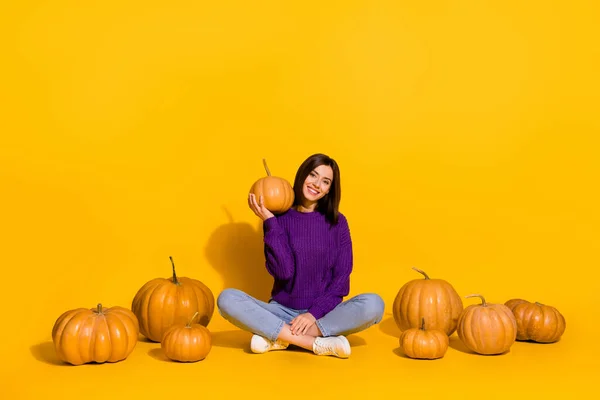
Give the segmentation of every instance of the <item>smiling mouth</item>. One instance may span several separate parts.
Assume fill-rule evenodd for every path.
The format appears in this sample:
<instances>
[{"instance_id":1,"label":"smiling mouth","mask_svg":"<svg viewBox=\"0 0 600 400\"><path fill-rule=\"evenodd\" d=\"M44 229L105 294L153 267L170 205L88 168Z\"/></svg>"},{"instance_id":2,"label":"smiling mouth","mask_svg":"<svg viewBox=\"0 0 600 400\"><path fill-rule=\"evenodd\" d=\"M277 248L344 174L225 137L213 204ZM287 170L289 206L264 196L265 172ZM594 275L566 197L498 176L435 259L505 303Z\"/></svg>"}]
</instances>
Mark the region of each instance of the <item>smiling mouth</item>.
<instances>
[{"instance_id":1,"label":"smiling mouth","mask_svg":"<svg viewBox=\"0 0 600 400\"><path fill-rule=\"evenodd\" d=\"M311 194L314 195L318 195L319 193L319 192L309 187L307 187L307 191Z\"/></svg>"}]
</instances>

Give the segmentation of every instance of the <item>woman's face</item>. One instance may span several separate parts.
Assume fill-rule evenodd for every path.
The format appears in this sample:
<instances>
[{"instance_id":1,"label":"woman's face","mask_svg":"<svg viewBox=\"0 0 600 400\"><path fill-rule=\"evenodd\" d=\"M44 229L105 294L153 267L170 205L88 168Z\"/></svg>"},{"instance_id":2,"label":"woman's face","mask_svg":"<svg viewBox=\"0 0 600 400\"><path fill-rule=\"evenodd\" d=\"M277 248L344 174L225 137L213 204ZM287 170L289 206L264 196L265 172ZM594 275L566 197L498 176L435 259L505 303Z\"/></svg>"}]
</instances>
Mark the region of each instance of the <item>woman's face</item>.
<instances>
[{"instance_id":1,"label":"woman's face","mask_svg":"<svg viewBox=\"0 0 600 400\"><path fill-rule=\"evenodd\" d=\"M333 171L331 167L326 165L320 165L310 172L305 181L303 187L303 194L306 200L312 203L315 203L327 194L330 190L333 178Z\"/></svg>"}]
</instances>

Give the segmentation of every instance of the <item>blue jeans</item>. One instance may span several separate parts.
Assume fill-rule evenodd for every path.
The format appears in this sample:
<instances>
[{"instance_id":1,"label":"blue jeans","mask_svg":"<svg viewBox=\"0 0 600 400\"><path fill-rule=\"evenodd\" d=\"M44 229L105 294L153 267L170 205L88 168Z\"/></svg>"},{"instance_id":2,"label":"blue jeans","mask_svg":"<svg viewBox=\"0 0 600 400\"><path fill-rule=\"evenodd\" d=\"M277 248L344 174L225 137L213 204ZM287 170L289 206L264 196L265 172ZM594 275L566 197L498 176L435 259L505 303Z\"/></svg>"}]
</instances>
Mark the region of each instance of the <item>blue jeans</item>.
<instances>
[{"instance_id":1,"label":"blue jeans","mask_svg":"<svg viewBox=\"0 0 600 400\"><path fill-rule=\"evenodd\" d=\"M289 308L271 300L267 303L259 300L237 289L230 288L222 291L217 300L217 305L220 315L231 323L239 328L275 341L284 325L289 323L298 315L308 311ZM375 293L360 294L341 303L326 315L315 321L323 336L347 335L361 331L381 321L384 311L384 303L381 297Z\"/></svg>"}]
</instances>

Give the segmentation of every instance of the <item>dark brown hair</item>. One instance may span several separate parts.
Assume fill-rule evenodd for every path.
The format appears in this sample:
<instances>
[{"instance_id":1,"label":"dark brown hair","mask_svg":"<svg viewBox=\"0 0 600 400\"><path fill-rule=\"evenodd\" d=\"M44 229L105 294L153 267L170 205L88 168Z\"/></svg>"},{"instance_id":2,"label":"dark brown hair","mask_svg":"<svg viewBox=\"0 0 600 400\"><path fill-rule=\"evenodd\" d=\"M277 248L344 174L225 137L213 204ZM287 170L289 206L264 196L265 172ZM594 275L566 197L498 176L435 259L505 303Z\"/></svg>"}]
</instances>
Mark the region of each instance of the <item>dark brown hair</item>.
<instances>
[{"instance_id":1,"label":"dark brown hair","mask_svg":"<svg viewBox=\"0 0 600 400\"><path fill-rule=\"evenodd\" d=\"M316 168L321 165L331 166L333 173L333 178L329 192L317 202L316 211L324 214L329 222L334 225L338 222L339 211L338 210L341 197L341 187L339 166L335 160L325 154L317 153L308 157L300 166L296 174L293 187L295 196L293 206L301 205L304 197L302 189L307 176Z\"/></svg>"}]
</instances>

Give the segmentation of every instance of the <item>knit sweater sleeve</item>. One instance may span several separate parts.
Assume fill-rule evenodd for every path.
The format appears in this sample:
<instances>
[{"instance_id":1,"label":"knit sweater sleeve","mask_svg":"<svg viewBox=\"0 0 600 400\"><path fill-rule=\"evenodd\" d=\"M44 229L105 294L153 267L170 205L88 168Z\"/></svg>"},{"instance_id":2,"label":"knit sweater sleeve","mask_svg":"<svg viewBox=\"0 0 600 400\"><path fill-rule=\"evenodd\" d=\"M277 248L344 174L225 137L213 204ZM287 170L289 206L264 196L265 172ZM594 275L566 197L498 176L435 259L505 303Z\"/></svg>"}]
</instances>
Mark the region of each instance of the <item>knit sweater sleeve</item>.
<instances>
[{"instance_id":1,"label":"knit sweater sleeve","mask_svg":"<svg viewBox=\"0 0 600 400\"><path fill-rule=\"evenodd\" d=\"M286 232L280 224L276 217L272 217L265 220L263 224L264 236L264 251L266 262L266 267L268 271L275 279L282 280L288 280L292 278L295 268L294 261Z\"/></svg>"},{"instance_id":2,"label":"knit sweater sleeve","mask_svg":"<svg viewBox=\"0 0 600 400\"><path fill-rule=\"evenodd\" d=\"M319 319L328 313L344 300L342 299L349 294L350 286L350 276L353 266L352 242L347 221L341 214L340 216L338 226L340 237L338 251L331 278L327 286L323 295L315 299L312 305L308 310L316 319Z\"/></svg>"}]
</instances>

